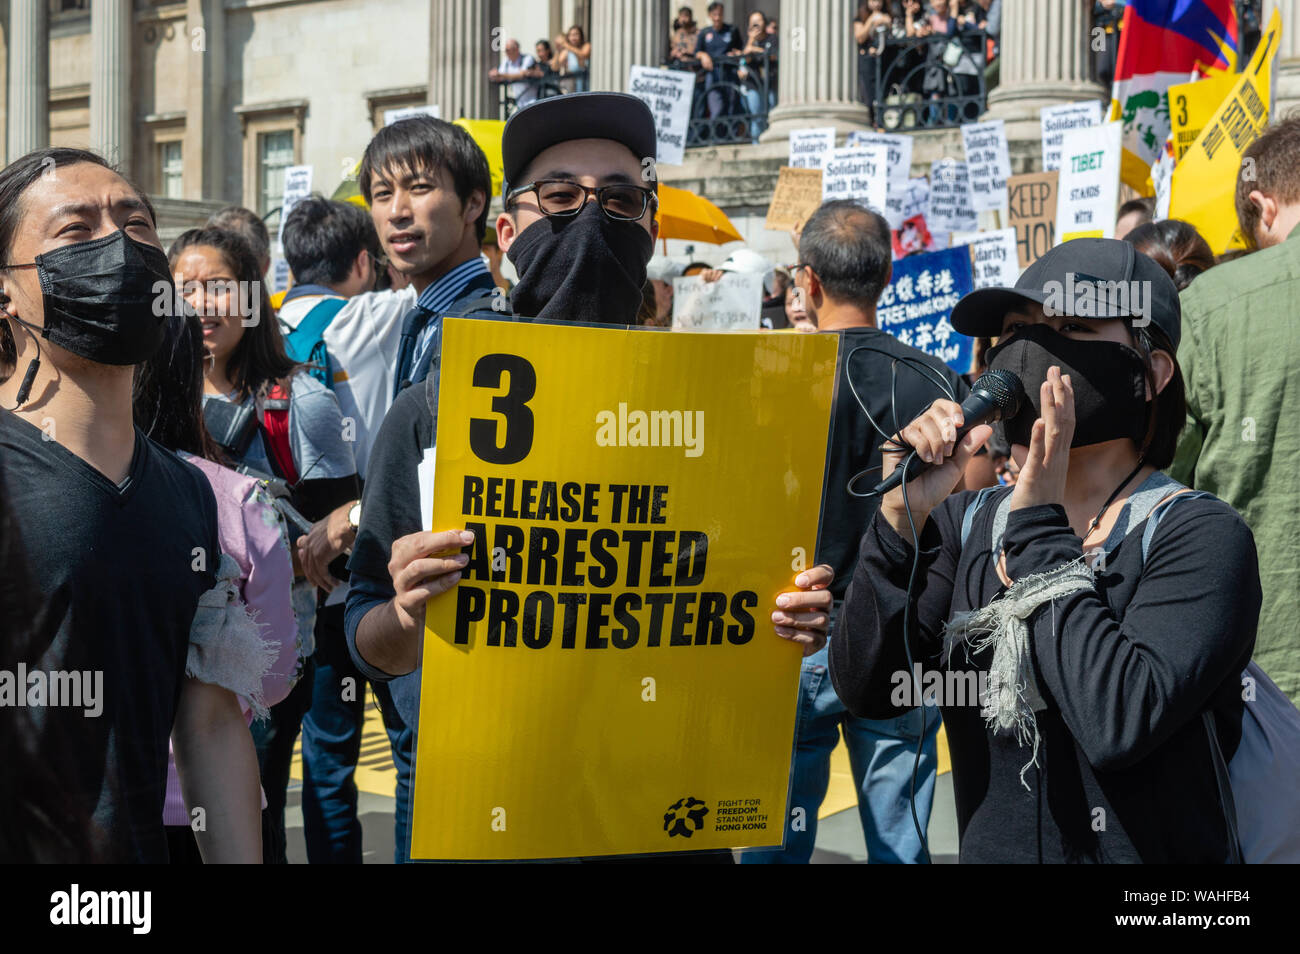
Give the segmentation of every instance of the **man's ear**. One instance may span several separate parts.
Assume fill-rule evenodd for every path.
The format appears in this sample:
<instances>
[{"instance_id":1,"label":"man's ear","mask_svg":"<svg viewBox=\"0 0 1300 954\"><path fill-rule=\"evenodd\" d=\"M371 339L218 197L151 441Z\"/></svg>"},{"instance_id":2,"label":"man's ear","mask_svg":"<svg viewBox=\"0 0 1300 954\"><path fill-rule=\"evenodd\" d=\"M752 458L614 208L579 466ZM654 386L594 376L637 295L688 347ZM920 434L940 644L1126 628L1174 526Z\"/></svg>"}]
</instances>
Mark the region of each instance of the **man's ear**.
<instances>
[{"instance_id":1,"label":"man's ear","mask_svg":"<svg viewBox=\"0 0 1300 954\"><path fill-rule=\"evenodd\" d=\"M363 248L354 261L353 267L351 271L352 277L359 281L363 279L366 271L366 261L370 254Z\"/></svg>"},{"instance_id":2,"label":"man's ear","mask_svg":"<svg viewBox=\"0 0 1300 954\"><path fill-rule=\"evenodd\" d=\"M1254 190L1249 193L1248 199L1259 211L1259 227L1266 231L1271 230L1278 213L1278 203L1274 198L1265 194L1258 190Z\"/></svg>"},{"instance_id":3,"label":"man's ear","mask_svg":"<svg viewBox=\"0 0 1300 954\"><path fill-rule=\"evenodd\" d=\"M498 247L502 253L507 252L518 234L511 213L503 212L498 215L495 225Z\"/></svg>"},{"instance_id":4,"label":"man's ear","mask_svg":"<svg viewBox=\"0 0 1300 954\"><path fill-rule=\"evenodd\" d=\"M486 195L480 190L472 190L470 197L465 204L464 215L463 219L466 224L473 225L483 213L487 205Z\"/></svg>"},{"instance_id":5,"label":"man's ear","mask_svg":"<svg viewBox=\"0 0 1300 954\"><path fill-rule=\"evenodd\" d=\"M892 279L892 260L887 269L886 274L882 288L888 286Z\"/></svg>"}]
</instances>

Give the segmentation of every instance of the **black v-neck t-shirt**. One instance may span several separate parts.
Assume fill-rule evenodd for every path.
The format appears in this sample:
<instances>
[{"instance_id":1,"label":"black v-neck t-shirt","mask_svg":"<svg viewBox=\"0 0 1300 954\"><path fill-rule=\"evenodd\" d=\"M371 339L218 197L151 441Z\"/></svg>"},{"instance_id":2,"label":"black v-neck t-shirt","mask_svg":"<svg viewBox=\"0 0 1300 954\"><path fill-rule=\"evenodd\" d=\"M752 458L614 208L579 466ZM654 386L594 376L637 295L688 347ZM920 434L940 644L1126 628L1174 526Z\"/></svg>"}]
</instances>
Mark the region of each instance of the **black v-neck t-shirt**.
<instances>
[{"instance_id":1,"label":"black v-neck t-shirt","mask_svg":"<svg viewBox=\"0 0 1300 954\"><path fill-rule=\"evenodd\" d=\"M129 477L120 486L28 422L0 410L0 452L3 456L4 493L8 496L27 558L28 576L56 628L43 634L26 663L28 671L91 674L81 685L97 697L94 707L46 704L29 710L45 746L72 747L59 753L66 789L76 794L92 824L87 860L166 862L168 857L162 820L170 734L183 681L191 624L200 595L214 585L219 552L216 500L202 473L136 431Z\"/></svg>"}]
</instances>

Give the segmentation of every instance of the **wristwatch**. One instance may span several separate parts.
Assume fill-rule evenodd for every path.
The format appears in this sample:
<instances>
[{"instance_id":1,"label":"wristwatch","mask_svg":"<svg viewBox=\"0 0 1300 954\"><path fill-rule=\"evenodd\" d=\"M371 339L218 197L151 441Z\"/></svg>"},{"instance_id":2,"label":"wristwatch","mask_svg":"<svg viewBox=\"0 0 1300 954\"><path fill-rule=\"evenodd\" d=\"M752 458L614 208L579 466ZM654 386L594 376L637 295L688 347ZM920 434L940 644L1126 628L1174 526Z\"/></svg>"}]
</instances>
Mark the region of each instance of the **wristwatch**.
<instances>
[{"instance_id":1,"label":"wristwatch","mask_svg":"<svg viewBox=\"0 0 1300 954\"><path fill-rule=\"evenodd\" d=\"M359 523L361 515L361 501L359 500L352 505L347 514L348 523L354 534L359 530Z\"/></svg>"}]
</instances>

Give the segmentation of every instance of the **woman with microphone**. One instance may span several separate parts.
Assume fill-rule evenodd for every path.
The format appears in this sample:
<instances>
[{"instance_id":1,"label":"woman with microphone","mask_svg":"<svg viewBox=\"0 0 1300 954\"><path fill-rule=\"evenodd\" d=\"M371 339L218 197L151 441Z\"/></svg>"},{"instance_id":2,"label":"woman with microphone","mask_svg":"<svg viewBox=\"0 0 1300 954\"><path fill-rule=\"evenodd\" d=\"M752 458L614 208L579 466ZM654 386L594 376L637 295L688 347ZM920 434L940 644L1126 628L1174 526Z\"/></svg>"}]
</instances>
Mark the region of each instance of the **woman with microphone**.
<instances>
[{"instance_id":1,"label":"woman with microphone","mask_svg":"<svg viewBox=\"0 0 1300 954\"><path fill-rule=\"evenodd\" d=\"M952 757L961 862L1222 862L1229 859L1231 835L1217 783L1212 745L1229 761L1240 738L1243 698L1241 674L1252 654L1261 598L1253 535L1235 511L1214 497L1191 493L1164 475L1185 417L1183 384L1175 357L1181 323L1177 291L1163 268L1122 241L1082 238L1054 248L1029 267L1013 289L980 289L957 303L950 322L963 335L998 337L987 365L1019 375L1027 397L1004 425L1020 475L1016 486L953 494L967 462L992 432L985 424L963 434L961 406L941 399L903 429L884 455L885 477L912 453L932 466L883 496L878 514L866 529L830 661L834 687L853 714L878 720L920 703L920 690L938 695Z\"/></svg>"}]
</instances>

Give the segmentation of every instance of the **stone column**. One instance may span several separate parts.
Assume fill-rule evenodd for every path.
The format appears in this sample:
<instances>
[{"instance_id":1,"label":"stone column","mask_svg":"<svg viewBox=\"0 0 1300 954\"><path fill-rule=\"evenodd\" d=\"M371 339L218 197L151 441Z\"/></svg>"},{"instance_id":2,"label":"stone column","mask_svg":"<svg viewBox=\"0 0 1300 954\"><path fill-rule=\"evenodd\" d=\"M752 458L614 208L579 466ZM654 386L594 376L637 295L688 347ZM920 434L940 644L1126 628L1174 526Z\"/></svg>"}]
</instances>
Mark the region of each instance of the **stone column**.
<instances>
[{"instance_id":1,"label":"stone column","mask_svg":"<svg viewBox=\"0 0 1300 954\"><path fill-rule=\"evenodd\" d=\"M131 49L132 5L130 0L96 0L91 5L91 63L89 132L91 148L130 175L128 166L131 157L132 115L132 84Z\"/></svg>"},{"instance_id":2,"label":"stone column","mask_svg":"<svg viewBox=\"0 0 1300 954\"><path fill-rule=\"evenodd\" d=\"M627 92L630 67L634 65L657 67L665 60L669 32L672 19L669 0L602 0L592 6L590 36L593 48L590 63L590 90Z\"/></svg>"},{"instance_id":3,"label":"stone column","mask_svg":"<svg viewBox=\"0 0 1300 954\"><path fill-rule=\"evenodd\" d=\"M1280 45L1277 55L1276 89L1273 95L1275 120L1281 120L1300 107L1300 0L1264 0L1261 22L1261 30L1266 29L1274 9L1280 10L1282 22Z\"/></svg>"},{"instance_id":4,"label":"stone column","mask_svg":"<svg viewBox=\"0 0 1300 954\"><path fill-rule=\"evenodd\" d=\"M463 116L467 118L500 118L498 87L489 84L487 72L498 64L506 38L499 24L499 0L438 0L430 5L430 103L439 106L442 119L450 121Z\"/></svg>"},{"instance_id":5,"label":"stone column","mask_svg":"<svg viewBox=\"0 0 1300 954\"><path fill-rule=\"evenodd\" d=\"M834 125L839 133L870 129L868 108L858 98L857 82L858 56L851 26L859 4L853 0L783 0L779 15L778 105L771 111L769 128L759 137L762 142L787 139L792 129Z\"/></svg>"},{"instance_id":6,"label":"stone column","mask_svg":"<svg viewBox=\"0 0 1300 954\"><path fill-rule=\"evenodd\" d=\"M238 119L230 114L225 92L225 20L222 0L187 0L185 26L190 42L186 73L186 108L185 131L182 149L184 195L186 199L221 199L239 194L238 182L229 185L225 180L227 139L238 132Z\"/></svg>"},{"instance_id":7,"label":"stone column","mask_svg":"<svg viewBox=\"0 0 1300 954\"><path fill-rule=\"evenodd\" d=\"M49 144L49 32L47 0L10 0L9 36L8 131L7 159L12 160Z\"/></svg>"},{"instance_id":8,"label":"stone column","mask_svg":"<svg viewBox=\"0 0 1300 954\"><path fill-rule=\"evenodd\" d=\"M999 85L989 96L988 117L1039 122L1041 108L1060 103L1102 98L1105 91L1092 79L1090 33L1092 4L1081 0L1004 0L1000 44L1001 63Z\"/></svg>"}]
</instances>

